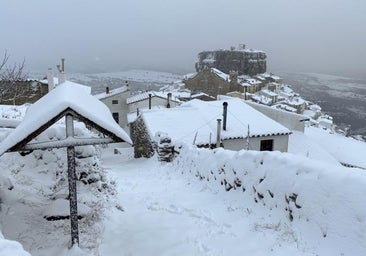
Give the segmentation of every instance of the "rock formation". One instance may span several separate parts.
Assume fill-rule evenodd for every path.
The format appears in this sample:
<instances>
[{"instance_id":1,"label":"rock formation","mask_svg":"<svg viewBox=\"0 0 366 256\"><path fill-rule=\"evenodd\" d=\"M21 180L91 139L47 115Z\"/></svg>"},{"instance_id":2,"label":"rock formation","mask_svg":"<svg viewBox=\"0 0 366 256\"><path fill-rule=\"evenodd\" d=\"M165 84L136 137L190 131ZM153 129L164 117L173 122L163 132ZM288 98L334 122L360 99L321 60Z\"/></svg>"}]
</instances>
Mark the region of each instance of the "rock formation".
<instances>
[{"instance_id":1,"label":"rock formation","mask_svg":"<svg viewBox=\"0 0 366 256\"><path fill-rule=\"evenodd\" d=\"M198 54L198 60L195 66L197 72L201 71L207 68L216 68L228 74L231 71L237 71L241 75L248 75L252 76L258 74L266 72L266 53L262 51L250 49L245 49L245 45L241 45L237 50L233 47L229 50L225 50L203 51Z\"/></svg>"}]
</instances>

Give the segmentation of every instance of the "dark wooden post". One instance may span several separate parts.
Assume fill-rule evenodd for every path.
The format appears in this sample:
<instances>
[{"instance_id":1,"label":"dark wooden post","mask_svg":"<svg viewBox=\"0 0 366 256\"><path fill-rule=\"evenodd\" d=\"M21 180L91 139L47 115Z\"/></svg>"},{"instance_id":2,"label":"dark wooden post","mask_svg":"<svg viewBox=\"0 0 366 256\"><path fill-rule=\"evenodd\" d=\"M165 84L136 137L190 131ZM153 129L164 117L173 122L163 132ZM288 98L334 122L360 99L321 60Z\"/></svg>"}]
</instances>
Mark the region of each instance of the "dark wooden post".
<instances>
[{"instance_id":1,"label":"dark wooden post","mask_svg":"<svg viewBox=\"0 0 366 256\"><path fill-rule=\"evenodd\" d=\"M68 172L69 194L70 212L71 234L71 241L72 245L76 244L79 245L78 217L77 200L76 176L75 167L75 146L68 146L67 149ZM66 118L66 137L73 137L74 135L73 116L67 113Z\"/></svg>"}]
</instances>

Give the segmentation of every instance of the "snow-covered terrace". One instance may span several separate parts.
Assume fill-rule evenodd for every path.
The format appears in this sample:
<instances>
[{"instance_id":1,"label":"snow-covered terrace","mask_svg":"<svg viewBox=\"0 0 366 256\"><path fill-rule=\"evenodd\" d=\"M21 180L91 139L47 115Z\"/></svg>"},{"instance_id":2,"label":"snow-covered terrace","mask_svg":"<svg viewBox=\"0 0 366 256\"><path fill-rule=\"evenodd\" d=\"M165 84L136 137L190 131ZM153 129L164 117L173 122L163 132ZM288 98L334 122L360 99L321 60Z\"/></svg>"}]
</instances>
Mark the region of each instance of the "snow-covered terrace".
<instances>
[{"instance_id":1,"label":"snow-covered terrace","mask_svg":"<svg viewBox=\"0 0 366 256\"><path fill-rule=\"evenodd\" d=\"M149 99L149 94L151 94L151 97L158 97L163 99L167 99L168 95L168 93L171 93L172 95L171 100L179 103L180 101L177 95L180 95L179 92L175 93L166 91L167 92L161 91L151 91L149 92L145 92L134 95L126 99L126 103L129 104L135 103L141 101ZM186 95L186 93L182 93L185 95Z\"/></svg>"}]
</instances>

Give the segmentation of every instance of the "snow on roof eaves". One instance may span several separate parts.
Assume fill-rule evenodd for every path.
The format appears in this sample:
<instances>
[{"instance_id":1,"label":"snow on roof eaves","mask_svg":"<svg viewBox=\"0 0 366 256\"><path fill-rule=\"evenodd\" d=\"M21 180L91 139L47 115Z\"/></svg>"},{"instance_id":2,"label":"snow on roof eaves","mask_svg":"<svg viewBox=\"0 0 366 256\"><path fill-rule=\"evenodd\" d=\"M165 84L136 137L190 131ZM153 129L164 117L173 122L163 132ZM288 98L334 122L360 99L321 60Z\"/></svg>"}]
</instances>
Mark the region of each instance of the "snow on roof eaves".
<instances>
[{"instance_id":1,"label":"snow on roof eaves","mask_svg":"<svg viewBox=\"0 0 366 256\"><path fill-rule=\"evenodd\" d=\"M122 86L124 87L115 88L117 89L110 90L108 94L105 92L98 94L97 94L93 96L100 100L113 96L117 95L121 93L127 92L130 89L126 86Z\"/></svg>"},{"instance_id":2,"label":"snow on roof eaves","mask_svg":"<svg viewBox=\"0 0 366 256\"><path fill-rule=\"evenodd\" d=\"M39 129L52 119L68 109L71 109L94 123L104 129L110 132L121 139L131 144L133 143L130 138L126 133L114 120L107 106L97 99L85 91L85 86L75 85L76 84L63 83L44 96L35 103L29 107L23 121L19 124L15 130L11 132L7 138L3 140L0 146L0 155L1 155Z\"/></svg>"},{"instance_id":3,"label":"snow on roof eaves","mask_svg":"<svg viewBox=\"0 0 366 256\"><path fill-rule=\"evenodd\" d=\"M156 132L166 132L172 139L186 142L192 144L197 133L195 145L209 145L211 133L211 143L216 143L216 139L217 119L222 119L222 113L223 109L222 105L224 101L214 101L206 102L198 100L193 100L182 104L179 108L143 111L142 116L152 139ZM239 99L227 99L228 105L227 130L221 132L221 138L224 140L242 138L246 137L248 133L248 124L250 137L257 137L281 135L286 135L291 133L288 129L262 114Z\"/></svg>"},{"instance_id":4,"label":"snow on roof eaves","mask_svg":"<svg viewBox=\"0 0 366 256\"><path fill-rule=\"evenodd\" d=\"M85 91L89 93L90 95L91 91L91 87L89 86L77 83L67 80L62 84L66 84L73 85L83 87ZM53 78L55 87L59 86L60 84L58 83L58 79L59 78L55 77ZM48 80L46 79L42 79L44 80L40 80L41 83L48 84Z\"/></svg>"}]
</instances>

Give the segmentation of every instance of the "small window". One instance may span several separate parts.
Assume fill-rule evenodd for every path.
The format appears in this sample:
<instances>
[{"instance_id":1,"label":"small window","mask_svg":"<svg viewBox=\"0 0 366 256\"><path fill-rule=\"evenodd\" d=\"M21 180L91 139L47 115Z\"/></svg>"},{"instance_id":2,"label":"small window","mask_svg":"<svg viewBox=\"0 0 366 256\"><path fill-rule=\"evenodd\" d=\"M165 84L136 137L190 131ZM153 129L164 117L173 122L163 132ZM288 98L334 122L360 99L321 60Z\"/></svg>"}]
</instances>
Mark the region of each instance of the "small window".
<instances>
[{"instance_id":1,"label":"small window","mask_svg":"<svg viewBox=\"0 0 366 256\"><path fill-rule=\"evenodd\" d=\"M273 139L269 140L261 140L260 147L260 151L273 151Z\"/></svg>"},{"instance_id":2,"label":"small window","mask_svg":"<svg viewBox=\"0 0 366 256\"><path fill-rule=\"evenodd\" d=\"M117 123L119 123L119 115L116 111L115 113L112 113L112 115L114 119L116 122Z\"/></svg>"},{"instance_id":3,"label":"small window","mask_svg":"<svg viewBox=\"0 0 366 256\"><path fill-rule=\"evenodd\" d=\"M118 100L112 100L112 104L118 104Z\"/></svg>"}]
</instances>

